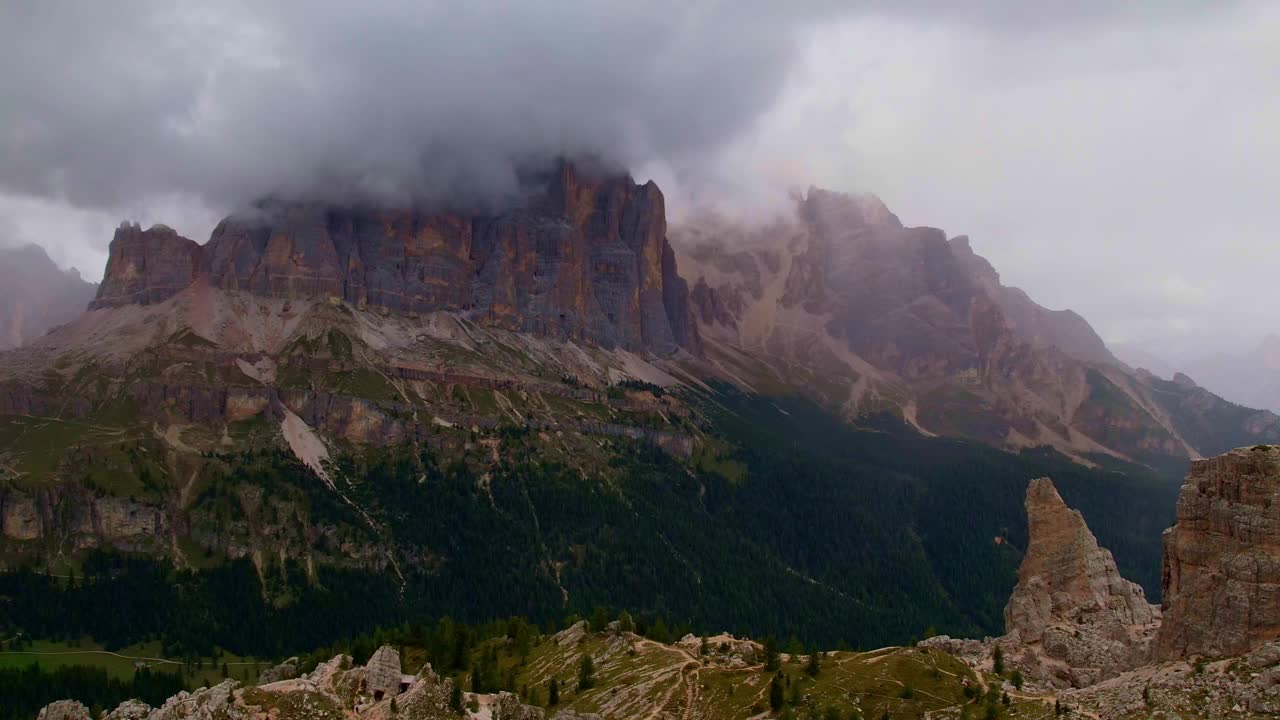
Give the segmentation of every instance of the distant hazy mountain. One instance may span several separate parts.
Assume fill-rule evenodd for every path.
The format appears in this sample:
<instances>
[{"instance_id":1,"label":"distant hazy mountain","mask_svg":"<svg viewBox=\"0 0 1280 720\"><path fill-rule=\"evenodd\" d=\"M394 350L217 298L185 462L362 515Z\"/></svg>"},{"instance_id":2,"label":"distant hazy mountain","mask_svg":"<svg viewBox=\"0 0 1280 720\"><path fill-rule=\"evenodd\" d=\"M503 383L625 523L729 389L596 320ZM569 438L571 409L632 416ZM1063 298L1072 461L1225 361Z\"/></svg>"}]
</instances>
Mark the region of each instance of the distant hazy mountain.
<instances>
[{"instance_id":1,"label":"distant hazy mountain","mask_svg":"<svg viewBox=\"0 0 1280 720\"><path fill-rule=\"evenodd\" d=\"M894 413L927 434L975 439L1009 449L1049 445L1076 457L1114 456L1158 465L1179 466L1186 458L1216 454L1242 445L1280 441L1280 416L1228 403L1186 377L1160 372L1164 379L1123 367L1088 323L1073 311L1044 309L1022 290L1003 285L993 265L974 252L966 236L949 239L939 228L907 227L875 196L834 193L814 188L799 203L796 216L765 227L746 227L724 218L704 217L671 228L672 244L687 279L706 360L753 387L770 384L769 372L854 419L880 411Z\"/></svg>"},{"instance_id":2,"label":"distant hazy mountain","mask_svg":"<svg viewBox=\"0 0 1280 720\"><path fill-rule=\"evenodd\" d=\"M1270 334L1251 350L1239 353L1218 353L1185 362L1183 370L1202 385L1234 402L1248 406L1275 410L1280 409L1280 335Z\"/></svg>"},{"instance_id":3,"label":"distant hazy mountain","mask_svg":"<svg viewBox=\"0 0 1280 720\"><path fill-rule=\"evenodd\" d=\"M1145 369L1164 379L1170 379L1178 370L1176 364L1148 350L1139 343L1125 342L1112 342L1107 345L1118 359L1136 369Z\"/></svg>"},{"instance_id":4,"label":"distant hazy mountain","mask_svg":"<svg viewBox=\"0 0 1280 720\"><path fill-rule=\"evenodd\" d=\"M52 327L70 321L82 313L94 296L96 285L82 279L75 269L61 270L40 246L25 245L20 247L0 248L0 350L19 346L42 335Z\"/></svg>"}]
</instances>

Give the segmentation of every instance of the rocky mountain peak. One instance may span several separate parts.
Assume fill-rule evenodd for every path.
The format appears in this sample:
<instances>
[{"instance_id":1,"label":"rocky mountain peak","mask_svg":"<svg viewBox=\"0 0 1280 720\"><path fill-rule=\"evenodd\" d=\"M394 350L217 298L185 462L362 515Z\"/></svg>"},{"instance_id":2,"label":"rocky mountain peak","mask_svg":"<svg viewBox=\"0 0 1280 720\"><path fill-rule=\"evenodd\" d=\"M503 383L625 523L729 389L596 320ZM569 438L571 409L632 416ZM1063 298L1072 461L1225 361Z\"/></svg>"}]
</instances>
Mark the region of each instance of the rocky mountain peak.
<instances>
[{"instance_id":1,"label":"rocky mountain peak","mask_svg":"<svg viewBox=\"0 0 1280 720\"><path fill-rule=\"evenodd\" d=\"M477 324L606 346L670 354L681 348L697 353L700 342L689 311L688 291L667 241L664 198L655 184L638 185L626 175L591 175L563 161L540 192L516 207L490 214L306 202L270 201L222 220L204 247L161 225L145 230L127 222L117 230L95 308L161 303L199 280L217 289L285 299L340 300L357 307L407 315L441 311L458 312Z\"/></svg>"},{"instance_id":2,"label":"rocky mountain peak","mask_svg":"<svg viewBox=\"0 0 1280 720\"><path fill-rule=\"evenodd\" d=\"M1164 533L1163 594L1165 613L1157 648L1160 658L1173 659L1198 656L1221 657L1246 653L1263 642L1280 638L1280 447L1261 445L1235 450L1216 457L1193 461L1178 499L1176 524Z\"/></svg>"},{"instance_id":3,"label":"rocky mountain peak","mask_svg":"<svg viewBox=\"0 0 1280 720\"><path fill-rule=\"evenodd\" d=\"M1100 547L1080 512L1067 506L1050 478L1038 478L1029 483L1025 502L1030 540L1019 571L1019 581L1005 613L1007 631L1019 630L1027 640L1038 639L1047 624L1068 614L1082 611L1104 615L1124 625L1149 625L1155 616L1140 586L1124 579L1120 574L1110 551Z\"/></svg>"},{"instance_id":4,"label":"rocky mountain peak","mask_svg":"<svg viewBox=\"0 0 1280 720\"><path fill-rule=\"evenodd\" d=\"M117 229L110 244L108 262L95 299L89 306L94 309L133 304L149 304L162 302L189 286L200 268L202 259L202 249L198 243L179 235L168 226L156 225L144 231L137 223L123 222Z\"/></svg>"}]
</instances>

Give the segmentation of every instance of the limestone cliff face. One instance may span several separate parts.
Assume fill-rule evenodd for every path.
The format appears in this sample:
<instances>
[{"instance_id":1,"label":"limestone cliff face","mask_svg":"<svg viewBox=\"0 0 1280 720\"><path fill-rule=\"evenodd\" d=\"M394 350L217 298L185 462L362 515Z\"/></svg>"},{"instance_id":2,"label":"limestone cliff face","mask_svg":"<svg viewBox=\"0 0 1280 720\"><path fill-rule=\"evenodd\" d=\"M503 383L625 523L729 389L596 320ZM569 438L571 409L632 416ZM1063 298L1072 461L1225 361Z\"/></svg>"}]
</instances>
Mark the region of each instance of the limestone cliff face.
<instances>
[{"instance_id":1,"label":"limestone cliff face","mask_svg":"<svg viewBox=\"0 0 1280 720\"><path fill-rule=\"evenodd\" d=\"M0 538L13 541L57 540L67 547L76 549L105 546L134 551L153 551L168 530L168 518L163 508L128 498L109 495L96 496L86 488L69 484L41 489L30 494L10 489L0 490Z\"/></svg>"},{"instance_id":2,"label":"limestone cliff face","mask_svg":"<svg viewBox=\"0 0 1280 720\"><path fill-rule=\"evenodd\" d=\"M109 257L103 280L91 308L114 307L133 303L142 304L161 302L189 286L194 278L202 260L201 248L197 243L179 235L167 226L158 225L144 231L138 224L123 223L117 230L110 245Z\"/></svg>"},{"instance_id":3,"label":"limestone cliff face","mask_svg":"<svg viewBox=\"0 0 1280 720\"><path fill-rule=\"evenodd\" d=\"M411 315L441 310L458 311L474 321L491 327L667 355L682 347L697 353L700 341L690 315L688 292L667 242L664 198L655 184L637 185L628 177L589 178L563 162L547 183L545 191L514 210L488 215L298 203L266 202L255 211L224 219L203 248L161 227L142 232L137 226L123 225L112 244L111 257L95 307L161 302L206 274L212 286L278 298L341 299L358 306Z\"/></svg>"},{"instance_id":4,"label":"limestone cliff face","mask_svg":"<svg viewBox=\"0 0 1280 720\"><path fill-rule=\"evenodd\" d=\"M1163 594L1165 620L1158 639L1157 652L1163 660L1197 656L1220 657L1244 654L1265 641L1280 638L1280 446L1259 446L1238 449L1220 456L1193 462L1178 499L1176 524L1164 535Z\"/></svg>"},{"instance_id":5,"label":"limestone cliff face","mask_svg":"<svg viewBox=\"0 0 1280 720\"><path fill-rule=\"evenodd\" d=\"M1012 647L1030 646L1028 654L1049 660L1047 666L1065 665L1066 680L1081 687L1141 665L1149 658L1151 642L1160 620L1159 611L1147 602L1140 586L1121 577L1110 551L1100 547L1079 512L1066 506L1050 479L1042 478L1030 482L1026 496L1029 542L1019 573L1019 579L1005 610L1006 631Z\"/></svg>"}]
</instances>

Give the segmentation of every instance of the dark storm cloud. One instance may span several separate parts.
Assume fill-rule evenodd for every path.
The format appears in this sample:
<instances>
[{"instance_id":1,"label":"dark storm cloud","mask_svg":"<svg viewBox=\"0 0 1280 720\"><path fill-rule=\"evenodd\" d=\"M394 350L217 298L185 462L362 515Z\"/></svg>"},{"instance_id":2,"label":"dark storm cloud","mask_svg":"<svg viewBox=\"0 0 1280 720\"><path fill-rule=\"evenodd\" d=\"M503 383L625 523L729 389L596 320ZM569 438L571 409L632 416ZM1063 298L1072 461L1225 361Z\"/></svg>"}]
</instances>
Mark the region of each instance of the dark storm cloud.
<instances>
[{"instance_id":1,"label":"dark storm cloud","mask_svg":"<svg viewBox=\"0 0 1280 720\"><path fill-rule=\"evenodd\" d=\"M41 3L9 8L1 25L0 183L11 192L66 197L72 204L111 207L154 193L190 193L216 205L239 203L268 192L356 190L382 195L499 193L513 189L515 167L557 154L590 155L624 167L658 158L694 163L738 132L777 97L806 24L824 14L816 6L800 12L778 3L419 3L229 3L209 4L133 3Z\"/></svg>"},{"instance_id":2,"label":"dark storm cloud","mask_svg":"<svg viewBox=\"0 0 1280 720\"><path fill-rule=\"evenodd\" d=\"M1065 25L1141 14L1104 2L1052 3L994 0L959 5L938 0L786 3L761 0L622 2L240 2L65 2L7 4L0 16L0 190L63 199L80 207L121 208L158 193L190 195L216 208L239 204L269 192L369 193L398 199L408 195L447 196L501 195L515 187L514 168L558 154L593 156L629 169L656 161L674 172L689 173L712 166L719 151L775 103L812 25L858 12L951 22L1017 26Z\"/></svg>"}]
</instances>

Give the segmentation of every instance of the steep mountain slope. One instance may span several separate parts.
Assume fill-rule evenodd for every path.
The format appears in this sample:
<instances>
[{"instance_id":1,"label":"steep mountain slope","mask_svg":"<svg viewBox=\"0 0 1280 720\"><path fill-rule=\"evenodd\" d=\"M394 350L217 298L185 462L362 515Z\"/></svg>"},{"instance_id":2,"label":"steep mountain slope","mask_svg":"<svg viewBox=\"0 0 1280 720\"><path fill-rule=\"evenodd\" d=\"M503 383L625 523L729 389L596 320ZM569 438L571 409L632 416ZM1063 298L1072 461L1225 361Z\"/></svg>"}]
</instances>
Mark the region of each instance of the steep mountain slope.
<instances>
[{"instance_id":1,"label":"steep mountain slope","mask_svg":"<svg viewBox=\"0 0 1280 720\"><path fill-rule=\"evenodd\" d=\"M936 228L905 228L878 199L813 190L798 204L796 216L764 227L747 227L709 217L672 229L672 242L693 285L691 296L709 359L727 375L753 387L770 375L818 396L850 417L888 409L927 433L967 437L1010 448L1050 445L1083 460L1108 455L1173 468L1183 459L1280 437L1280 418L1268 412L1243 409L1197 388L1159 381L1121 366L1083 319L1073 313L1047 311L1019 290L1003 286L991 265L973 252L966 237L949 240ZM760 371L760 364L773 365L773 373Z\"/></svg>"},{"instance_id":2,"label":"steep mountain slope","mask_svg":"<svg viewBox=\"0 0 1280 720\"><path fill-rule=\"evenodd\" d=\"M35 245L0 249L0 351L13 348L38 338L51 328L74 319L82 313L87 302L94 296L96 286L83 280L75 270L63 271L56 266L43 249Z\"/></svg>"}]
</instances>

